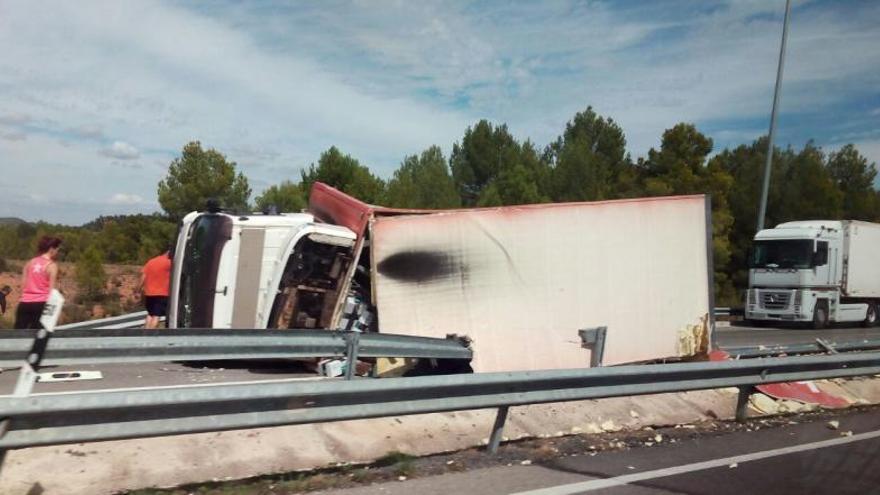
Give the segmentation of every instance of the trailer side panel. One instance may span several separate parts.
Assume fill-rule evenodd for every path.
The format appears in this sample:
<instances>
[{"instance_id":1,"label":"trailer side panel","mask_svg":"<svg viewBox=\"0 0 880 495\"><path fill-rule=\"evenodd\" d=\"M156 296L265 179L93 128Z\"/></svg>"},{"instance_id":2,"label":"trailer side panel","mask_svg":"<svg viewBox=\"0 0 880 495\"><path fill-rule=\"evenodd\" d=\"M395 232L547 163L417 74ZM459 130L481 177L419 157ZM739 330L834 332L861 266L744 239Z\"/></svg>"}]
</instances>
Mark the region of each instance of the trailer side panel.
<instances>
[{"instance_id":1,"label":"trailer side panel","mask_svg":"<svg viewBox=\"0 0 880 495\"><path fill-rule=\"evenodd\" d=\"M589 364L590 352L582 348L577 329L598 326L608 326L604 363L613 364L691 355L699 352L707 339L709 306L706 202L704 196L681 197L451 211L443 213L376 218L373 227L373 251L380 332L441 337L453 332L474 338L474 371L497 371L583 367Z\"/></svg>"},{"instance_id":2,"label":"trailer side panel","mask_svg":"<svg viewBox=\"0 0 880 495\"><path fill-rule=\"evenodd\" d=\"M843 293L848 297L869 298L880 298L880 224L857 221L851 221L846 223L846 277L844 281Z\"/></svg>"}]
</instances>

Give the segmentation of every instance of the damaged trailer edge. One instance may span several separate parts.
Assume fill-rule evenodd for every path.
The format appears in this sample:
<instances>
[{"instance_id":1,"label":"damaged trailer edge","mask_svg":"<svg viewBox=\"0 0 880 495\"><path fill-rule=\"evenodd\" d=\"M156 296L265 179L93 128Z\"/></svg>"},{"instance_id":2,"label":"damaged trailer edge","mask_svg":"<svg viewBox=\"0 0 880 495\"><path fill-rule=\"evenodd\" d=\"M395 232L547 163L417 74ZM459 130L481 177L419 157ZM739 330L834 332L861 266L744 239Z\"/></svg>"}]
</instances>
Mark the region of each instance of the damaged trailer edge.
<instances>
[{"instance_id":1,"label":"damaged trailer edge","mask_svg":"<svg viewBox=\"0 0 880 495\"><path fill-rule=\"evenodd\" d=\"M473 369L477 372L586 367L591 353L582 347L577 330L593 326L609 327L604 362L614 364L694 356L707 351L712 327L711 211L706 195L438 211L395 209L369 205L324 184L313 184L308 212L277 215L234 215L218 212L191 213L183 220L174 261L169 317L171 327L255 328L353 330L443 338L452 333L471 338L474 352ZM401 363L378 362L380 373L399 374Z\"/></svg>"}]
</instances>

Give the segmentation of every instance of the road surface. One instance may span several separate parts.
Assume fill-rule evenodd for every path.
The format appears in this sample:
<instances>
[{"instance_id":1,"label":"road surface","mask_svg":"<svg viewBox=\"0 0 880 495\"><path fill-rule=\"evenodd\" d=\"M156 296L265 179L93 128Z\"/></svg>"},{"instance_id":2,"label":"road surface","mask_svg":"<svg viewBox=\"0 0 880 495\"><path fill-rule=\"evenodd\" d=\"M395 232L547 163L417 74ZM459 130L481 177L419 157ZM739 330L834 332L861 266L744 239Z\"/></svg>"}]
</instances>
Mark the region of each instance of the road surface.
<instances>
[{"instance_id":1,"label":"road surface","mask_svg":"<svg viewBox=\"0 0 880 495\"><path fill-rule=\"evenodd\" d=\"M880 341L880 327L871 328L855 327L835 327L819 330L802 327L749 327L735 322L730 325L717 325L715 333L715 342L721 349L744 348L751 347L756 348L761 347L770 348L780 346L790 346L802 344L815 344L817 338L830 343Z\"/></svg>"},{"instance_id":2,"label":"road surface","mask_svg":"<svg viewBox=\"0 0 880 495\"><path fill-rule=\"evenodd\" d=\"M45 367L40 369L39 373L53 373L67 371L100 371L103 378L95 380L81 380L64 382L36 383L33 393L160 386L189 385L298 378L318 379L315 373L309 372L300 365L290 361L276 360L255 362L239 361L218 361L199 363L147 363L79 365ZM0 394L10 394L14 388L18 373L16 369L0 372Z\"/></svg>"},{"instance_id":3,"label":"road surface","mask_svg":"<svg viewBox=\"0 0 880 495\"><path fill-rule=\"evenodd\" d=\"M573 456L475 470L324 492L333 495L399 495L417 493L421 495L475 494L560 495L587 493L618 495L704 494L709 495L778 494L861 494L880 493L880 414L874 410L841 414L837 430L829 427L828 418L756 431L741 431L713 437L703 437L618 451Z\"/></svg>"}]
</instances>

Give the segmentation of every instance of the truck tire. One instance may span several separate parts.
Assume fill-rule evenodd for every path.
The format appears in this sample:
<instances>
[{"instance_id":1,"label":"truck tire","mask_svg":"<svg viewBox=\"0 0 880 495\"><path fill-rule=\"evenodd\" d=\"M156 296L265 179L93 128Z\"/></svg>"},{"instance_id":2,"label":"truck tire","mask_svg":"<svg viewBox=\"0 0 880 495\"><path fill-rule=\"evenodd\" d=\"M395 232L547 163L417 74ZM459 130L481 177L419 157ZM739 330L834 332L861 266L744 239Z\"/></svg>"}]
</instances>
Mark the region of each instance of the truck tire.
<instances>
[{"instance_id":1,"label":"truck tire","mask_svg":"<svg viewBox=\"0 0 880 495\"><path fill-rule=\"evenodd\" d=\"M815 305L813 314L812 327L817 330L827 328L829 320L828 311L828 305L827 301L817 301L816 305Z\"/></svg>"},{"instance_id":2,"label":"truck tire","mask_svg":"<svg viewBox=\"0 0 880 495\"><path fill-rule=\"evenodd\" d=\"M867 302L868 306L865 320L861 323L863 327L873 327L877 325L878 316L877 313L877 308L876 304L872 302Z\"/></svg>"}]
</instances>

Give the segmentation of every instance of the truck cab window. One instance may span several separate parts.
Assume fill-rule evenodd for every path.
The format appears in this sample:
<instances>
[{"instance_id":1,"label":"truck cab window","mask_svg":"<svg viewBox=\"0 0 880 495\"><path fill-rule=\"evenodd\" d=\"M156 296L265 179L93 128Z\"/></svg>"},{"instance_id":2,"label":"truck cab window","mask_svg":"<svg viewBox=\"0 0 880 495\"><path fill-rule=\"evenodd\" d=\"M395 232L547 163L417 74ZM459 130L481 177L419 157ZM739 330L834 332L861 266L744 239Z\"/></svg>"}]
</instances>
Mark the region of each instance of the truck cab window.
<instances>
[{"instance_id":1,"label":"truck cab window","mask_svg":"<svg viewBox=\"0 0 880 495\"><path fill-rule=\"evenodd\" d=\"M751 258L750 268L789 269L804 269L811 268L811 259L813 255L813 241L806 239L797 239L787 240L759 240L755 242Z\"/></svg>"}]
</instances>

